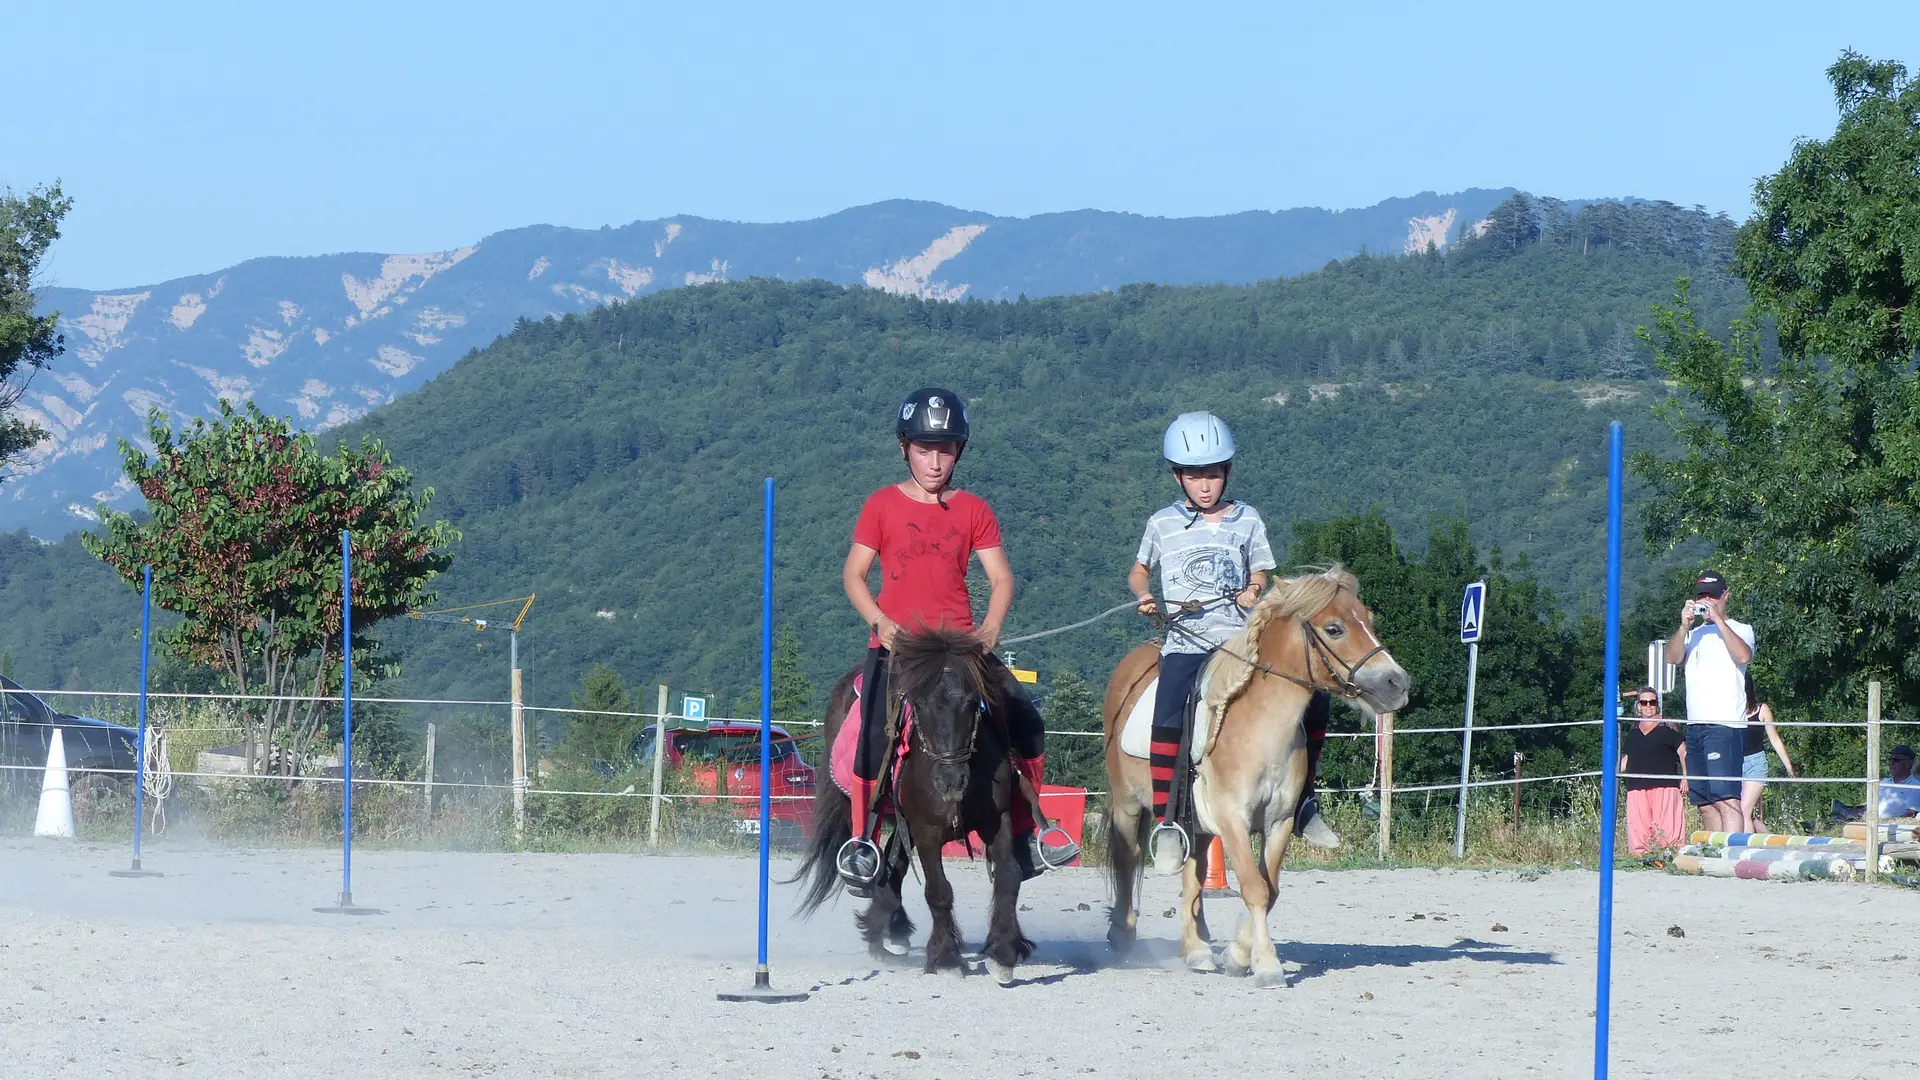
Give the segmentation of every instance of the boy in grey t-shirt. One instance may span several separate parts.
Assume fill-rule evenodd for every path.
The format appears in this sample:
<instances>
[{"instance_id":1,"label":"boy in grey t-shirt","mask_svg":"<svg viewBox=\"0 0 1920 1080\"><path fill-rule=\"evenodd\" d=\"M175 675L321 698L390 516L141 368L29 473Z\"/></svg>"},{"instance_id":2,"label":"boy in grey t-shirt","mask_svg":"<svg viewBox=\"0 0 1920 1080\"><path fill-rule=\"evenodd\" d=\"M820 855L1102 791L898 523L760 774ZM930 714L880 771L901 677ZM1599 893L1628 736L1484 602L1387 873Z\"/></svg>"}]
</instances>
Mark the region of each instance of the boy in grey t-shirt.
<instances>
[{"instance_id":1,"label":"boy in grey t-shirt","mask_svg":"<svg viewBox=\"0 0 1920 1080\"><path fill-rule=\"evenodd\" d=\"M1148 522L1128 581L1145 614L1156 610L1150 588L1153 567L1159 565L1164 599L1189 606L1170 619L1160 658L1149 759L1156 827L1153 843L1155 872L1174 874L1189 856L1186 834L1166 816L1190 694L1211 653L1245 627L1248 614L1276 565L1261 516L1251 505L1223 499L1234 453L1233 437L1224 422L1209 413L1187 413L1177 418L1165 433L1162 450L1183 490L1183 499L1156 512ZM1296 818L1296 831L1318 845L1337 846L1340 840L1321 819L1310 788ZM1325 694L1316 694L1309 707L1308 724L1315 766L1331 703Z\"/></svg>"}]
</instances>

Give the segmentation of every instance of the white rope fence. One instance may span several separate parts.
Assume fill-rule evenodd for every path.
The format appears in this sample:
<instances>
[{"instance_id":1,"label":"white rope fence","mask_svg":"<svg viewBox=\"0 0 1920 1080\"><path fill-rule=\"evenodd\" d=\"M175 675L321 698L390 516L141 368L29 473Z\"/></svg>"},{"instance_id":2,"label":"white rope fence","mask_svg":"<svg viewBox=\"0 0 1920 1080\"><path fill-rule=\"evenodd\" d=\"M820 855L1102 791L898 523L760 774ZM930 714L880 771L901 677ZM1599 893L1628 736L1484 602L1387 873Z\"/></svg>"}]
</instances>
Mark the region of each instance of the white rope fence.
<instances>
[{"instance_id":1,"label":"white rope fence","mask_svg":"<svg viewBox=\"0 0 1920 1080\"><path fill-rule=\"evenodd\" d=\"M177 780L276 782L325 785L343 783L341 776L260 774L172 770L165 751L168 735L195 732L241 732L238 726L170 725L163 722L150 725L146 778L148 795L165 800ZM757 802L760 794L671 793L632 789L621 791L556 789L528 785L522 789L530 796L550 796L658 799L664 802ZM177 701L341 703L339 696L149 692L148 698ZM607 710L521 704L522 711L564 715L589 715L648 721L669 726L691 719L677 712ZM515 784L354 776L355 785L511 792ZM1596 769L1541 776L1524 776L1471 780L1463 787L1475 789L1598 779L1604 774ZM514 702L470 699L355 697L355 703L510 709ZM1608 721L1596 719L1473 726L1474 733L1599 727ZM1768 784L1894 785L1884 777L1772 777L1763 781ZM28 690L8 692L44 697L138 698L138 691ZM1389 786L1386 790L1398 795L1462 790L1459 780L1430 784ZM1457 735L1468 729L1462 725L1392 729L1391 738L1419 735ZM1775 720L1775 727L1866 728L1862 722ZM758 718L705 717L706 726L759 727ZM1048 737L1105 738L1102 731L1047 729ZM1388 736L1374 731L1328 731L1327 738L1378 739ZM1323 793L1378 795L1383 789L1372 786L1323 788ZM1619 772L1618 778L1683 782L1678 775ZM134 769L88 768L79 771L103 775L132 776ZM41 765L0 765L0 772L43 772ZM783 728L821 728L823 720L785 721ZM814 795L770 795L774 801L806 801ZM70 725L21 720L12 722L22 727ZM1920 723L1885 720L1882 727L1920 726ZM1067 797L1075 793L1043 793L1042 797ZM1086 797L1105 796L1105 791L1087 790ZM818 735L801 735L792 741L810 740Z\"/></svg>"}]
</instances>

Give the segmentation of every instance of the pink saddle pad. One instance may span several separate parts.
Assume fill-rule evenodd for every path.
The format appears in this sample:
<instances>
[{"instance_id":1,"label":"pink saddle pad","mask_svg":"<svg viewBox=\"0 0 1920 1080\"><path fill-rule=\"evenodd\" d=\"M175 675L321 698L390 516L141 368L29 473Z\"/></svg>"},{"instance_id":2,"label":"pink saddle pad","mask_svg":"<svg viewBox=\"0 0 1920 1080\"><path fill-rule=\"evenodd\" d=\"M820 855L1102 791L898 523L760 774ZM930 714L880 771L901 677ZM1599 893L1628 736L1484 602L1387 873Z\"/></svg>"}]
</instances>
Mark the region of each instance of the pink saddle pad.
<instances>
[{"instance_id":1,"label":"pink saddle pad","mask_svg":"<svg viewBox=\"0 0 1920 1080\"><path fill-rule=\"evenodd\" d=\"M858 748L861 704L862 676L856 675L853 683L855 694L848 711L837 731L830 753L830 773L835 784L845 793L851 793L854 776L854 764ZM905 736L911 725L911 708L906 707L902 736L896 750L896 766L899 759L904 757L907 744ZM882 813L891 813L891 804L889 800L883 803Z\"/></svg>"}]
</instances>

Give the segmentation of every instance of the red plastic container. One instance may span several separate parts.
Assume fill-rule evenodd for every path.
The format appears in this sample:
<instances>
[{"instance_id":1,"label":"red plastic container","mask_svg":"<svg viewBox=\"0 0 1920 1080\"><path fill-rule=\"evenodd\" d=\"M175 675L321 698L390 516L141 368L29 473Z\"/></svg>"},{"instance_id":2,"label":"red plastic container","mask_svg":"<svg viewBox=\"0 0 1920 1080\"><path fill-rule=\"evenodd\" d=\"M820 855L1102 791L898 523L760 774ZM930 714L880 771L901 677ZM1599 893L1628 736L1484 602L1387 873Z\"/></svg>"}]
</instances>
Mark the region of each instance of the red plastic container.
<instances>
[{"instance_id":1,"label":"red plastic container","mask_svg":"<svg viewBox=\"0 0 1920 1080\"><path fill-rule=\"evenodd\" d=\"M1078 844L1084 845L1084 828L1088 790L1076 787L1042 784L1040 791L1042 806L1048 817ZM967 845L956 841L943 846L943 858L964 858L968 856ZM984 855L984 846L977 835L970 836L974 858ZM1075 859L1071 865L1079 866L1081 860Z\"/></svg>"}]
</instances>

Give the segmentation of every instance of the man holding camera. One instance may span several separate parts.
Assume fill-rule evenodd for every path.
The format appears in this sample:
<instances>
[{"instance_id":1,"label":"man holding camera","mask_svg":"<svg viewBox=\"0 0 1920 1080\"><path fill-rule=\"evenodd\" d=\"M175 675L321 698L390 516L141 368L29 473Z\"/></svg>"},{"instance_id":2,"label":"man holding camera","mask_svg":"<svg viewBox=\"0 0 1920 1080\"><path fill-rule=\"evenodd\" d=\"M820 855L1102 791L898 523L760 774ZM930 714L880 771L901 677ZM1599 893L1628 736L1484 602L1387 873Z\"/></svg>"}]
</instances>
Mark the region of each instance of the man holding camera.
<instances>
[{"instance_id":1,"label":"man holding camera","mask_svg":"<svg viewBox=\"0 0 1920 1080\"><path fill-rule=\"evenodd\" d=\"M1682 606L1678 631L1667 640L1666 659L1669 664L1684 664L1687 721L1685 738L1690 801L1698 807L1707 831L1742 832L1743 822L1739 804L1747 711L1745 671L1754 654L1755 633L1750 625L1726 618L1727 584L1722 574L1707 570L1695 579L1693 597Z\"/></svg>"}]
</instances>

